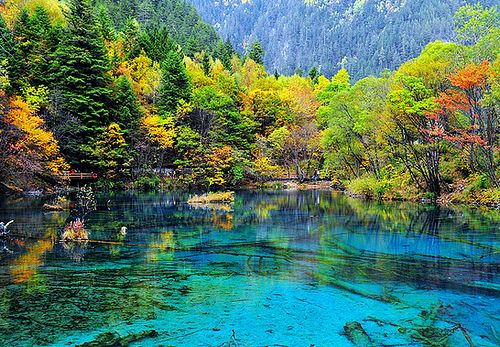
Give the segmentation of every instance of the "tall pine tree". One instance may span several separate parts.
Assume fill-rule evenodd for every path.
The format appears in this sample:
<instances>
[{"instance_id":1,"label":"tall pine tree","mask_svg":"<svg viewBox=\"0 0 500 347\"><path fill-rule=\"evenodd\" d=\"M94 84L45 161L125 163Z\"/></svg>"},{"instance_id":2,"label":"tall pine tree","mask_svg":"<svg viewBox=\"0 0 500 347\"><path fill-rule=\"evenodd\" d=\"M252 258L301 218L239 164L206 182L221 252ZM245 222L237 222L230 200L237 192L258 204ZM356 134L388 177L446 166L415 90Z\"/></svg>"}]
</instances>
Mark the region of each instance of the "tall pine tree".
<instances>
[{"instance_id":1,"label":"tall pine tree","mask_svg":"<svg viewBox=\"0 0 500 347\"><path fill-rule=\"evenodd\" d=\"M67 26L64 38L60 43L56 52L52 72L55 78L55 85L63 97L65 112L76 118L81 123L70 130L71 135L66 141L61 143L62 150L74 164L78 164L85 155L82 146L87 147L96 139L102 128L106 127L109 122L109 115L108 108L110 101L109 77L105 74L109 68L109 63L99 29L95 19L93 10L88 0L72 0L69 5L69 12L67 16Z\"/></svg>"},{"instance_id":2,"label":"tall pine tree","mask_svg":"<svg viewBox=\"0 0 500 347\"><path fill-rule=\"evenodd\" d=\"M263 65L264 63L264 58L265 52L263 47L260 41L255 41L251 46L248 52L248 54L249 58L253 60L257 63Z\"/></svg>"},{"instance_id":3,"label":"tall pine tree","mask_svg":"<svg viewBox=\"0 0 500 347\"><path fill-rule=\"evenodd\" d=\"M183 62L180 54L175 51L170 51L161 66L162 72L162 78L159 92L160 98L158 103L160 115L165 116L170 115L175 113L178 106L181 101L190 102L192 95L192 87L190 79Z\"/></svg>"}]
</instances>

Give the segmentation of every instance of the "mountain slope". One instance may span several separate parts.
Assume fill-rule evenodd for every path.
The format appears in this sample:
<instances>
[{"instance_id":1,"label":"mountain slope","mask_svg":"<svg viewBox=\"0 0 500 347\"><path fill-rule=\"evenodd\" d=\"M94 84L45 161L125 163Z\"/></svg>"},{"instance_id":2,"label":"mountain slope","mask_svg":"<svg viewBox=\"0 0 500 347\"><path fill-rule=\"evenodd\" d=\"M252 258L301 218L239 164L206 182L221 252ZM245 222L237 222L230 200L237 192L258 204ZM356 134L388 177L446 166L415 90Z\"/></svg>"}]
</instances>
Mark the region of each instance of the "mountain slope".
<instances>
[{"instance_id":1,"label":"mountain slope","mask_svg":"<svg viewBox=\"0 0 500 347\"><path fill-rule=\"evenodd\" d=\"M143 26L157 26L165 25L173 39L184 48L185 53L189 55L203 50L214 53L222 43L219 35L213 27L202 20L194 7L182 0L163 0L159 1L147 0L95 0L95 4L102 5L107 9L115 27L122 29L129 19L134 18Z\"/></svg>"},{"instance_id":2,"label":"mountain slope","mask_svg":"<svg viewBox=\"0 0 500 347\"><path fill-rule=\"evenodd\" d=\"M355 80L370 74L377 74L385 68L393 69L410 58L415 57L428 42L438 39L448 41L453 38L452 18L454 13L460 6L473 1L452 0L274 0L189 0L198 10L203 19L207 22L214 25L224 39L229 38L240 53L244 52L247 45L257 39L261 41L266 51L265 63L268 70L288 74L292 74L298 67L306 71L316 64L325 75L332 75L337 71L342 60L346 56L345 65ZM486 6L495 5L495 0L481 1Z\"/></svg>"}]
</instances>

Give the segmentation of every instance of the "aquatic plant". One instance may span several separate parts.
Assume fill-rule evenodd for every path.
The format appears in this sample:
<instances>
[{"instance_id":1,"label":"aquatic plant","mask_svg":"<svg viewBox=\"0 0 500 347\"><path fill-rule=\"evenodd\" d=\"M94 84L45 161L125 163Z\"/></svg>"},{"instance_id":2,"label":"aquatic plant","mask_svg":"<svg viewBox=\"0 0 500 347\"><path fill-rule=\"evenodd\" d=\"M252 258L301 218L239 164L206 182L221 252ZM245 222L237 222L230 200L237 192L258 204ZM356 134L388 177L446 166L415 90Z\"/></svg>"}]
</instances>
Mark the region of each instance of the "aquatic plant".
<instances>
[{"instance_id":1,"label":"aquatic plant","mask_svg":"<svg viewBox=\"0 0 500 347\"><path fill-rule=\"evenodd\" d=\"M196 204L203 203L201 204L212 203L230 203L234 202L234 192L230 191L229 192L207 193L208 194L199 195L195 195L188 200L189 205L190 204Z\"/></svg>"},{"instance_id":2,"label":"aquatic plant","mask_svg":"<svg viewBox=\"0 0 500 347\"><path fill-rule=\"evenodd\" d=\"M62 211L68 209L69 209L69 202L67 198L63 196L58 196L57 198L53 199L50 203L46 203L43 205L43 209L49 211Z\"/></svg>"},{"instance_id":3,"label":"aquatic plant","mask_svg":"<svg viewBox=\"0 0 500 347\"><path fill-rule=\"evenodd\" d=\"M86 185L79 189L77 196L76 210L82 222L84 222L86 216L89 213L96 210L97 206L96 198L94 192L90 186Z\"/></svg>"},{"instance_id":4,"label":"aquatic plant","mask_svg":"<svg viewBox=\"0 0 500 347\"><path fill-rule=\"evenodd\" d=\"M89 239L88 234L84 227L84 222L78 218L74 221L67 224L63 233L62 237L62 241L82 241L87 240Z\"/></svg>"}]
</instances>

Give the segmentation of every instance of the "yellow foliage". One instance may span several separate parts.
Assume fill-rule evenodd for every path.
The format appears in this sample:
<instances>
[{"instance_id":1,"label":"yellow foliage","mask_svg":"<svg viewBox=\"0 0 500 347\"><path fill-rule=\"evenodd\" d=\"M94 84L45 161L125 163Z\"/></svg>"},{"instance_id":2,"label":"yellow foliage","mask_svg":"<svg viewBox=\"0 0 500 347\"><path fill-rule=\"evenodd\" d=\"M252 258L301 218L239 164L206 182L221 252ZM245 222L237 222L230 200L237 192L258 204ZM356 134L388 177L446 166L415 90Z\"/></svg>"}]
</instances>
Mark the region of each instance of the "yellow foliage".
<instances>
[{"instance_id":1,"label":"yellow foliage","mask_svg":"<svg viewBox=\"0 0 500 347\"><path fill-rule=\"evenodd\" d=\"M223 186L226 182L225 175L227 170L231 168L233 161L233 150L229 145L224 145L213 150L211 154L207 155L206 161L208 165L212 168L212 172L207 179L210 185L216 185Z\"/></svg>"},{"instance_id":2,"label":"yellow foliage","mask_svg":"<svg viewBox=\"0 0 500 347\"><path fill-rule=\"evenodd\" d=\"M3 91L10 85L9 78L7 70L7 61L6 59L2 61L0 61L0 91Z\"/></svg>"},{"instance_id":3,"label":"yellow foliage","mask_svg":"<svg viewBox=\"0 0 500 347\"><path fill-rule=\"evenodd\" d=\"M44 86L37 87L29 86L23 90L23 92L26 102L29 106L34 112L38 112L41 108L41 107L47 103L49 94L49 89Z\"/></svg>"},{"instance_id":4,"label":"yellow foliage","mask_svg":"<svg viewBox=\"0 0 500 347\"><path fill-rule=\"evenodd\" d=\"M13 28L16 19L20 13L23 8L27 8L30 13L33 13L36 8L40 6L44 8L47 12L52 23L65 23L64 11L67 9L66 5L58 0L7 0L0 7L0 12L4 18L9 28Z\"/></svg>"},{"instance_id":5,"label":"yellow foliage","mask_svg":"<svg viewBox=\"0 0 500 347\"><path fill-rule=\"evenodd\" d=\"M190 204L195 204L218 203L230 203L234 202L234 192L230 191L226 192L211 193L200 195L195 195L188 200L189 205Z\"/></svg>"},{"instance_id":6,"label":"yellow foliage","mask_svg":"<svg viewBox=\"0 0 500 347\"><path fill-rule=\"evenodd\" d=\"M153 143L159 146L163 149L168 149L172 148L174 143L175 133L173 121L171 118L163 119L158 115L147 112L142 120L142 126L146 133L149 140Z\"/></svg>"},{"instance_id":7,"label":"yellow foliage","mask_svg":"<svg viewBox=\"0 0 500 347\"><path fill-rule=\"evenodd\" d=\"M242 82L245 87L249 89L249 90L253 88L254 84L260 79L267 77L267 74L263 66L258 64L254 60L249 59L243 64L242 75Z\"/></svg>"},{"instance_id":8,"label":"yellow foliage","mask_svg":"<svg viewBox=\"0 0 500 347\"><path fill-rule=\"evenodd\" d=\"M159 64L151 60L143 51L139 56L129 61L123 62L118 69L118 73L126 76L131 82L133 88L136 93L143 98L153 95L159 88L161 80L161 70Z\"/></svg>"},{"instance_id":9,"label":"yellow foliage","mask_svg":"<svg viewBox=\"0 0 500 347\"><path fill-rule=\"evenodd\" d=\"M256 173L263 179L267 179L279 177L283 174L283 169L278 166L279 165L274 165L270 158L266 157L260 157L255 159L254 164L254 169Z\"/></svg>"},{"instance_id":10,"label":"yellow foliage","mask_svg":"<svg viewBox=\"0 0 500 347\"><path fill-rule=\"evenodd\" d=\"M184 57L184 62L188 73L192 81L193 88L200 88L205 86L209 86L214 84L214 80L207 76L205 74L202 67L199 63L188 57Z\"/></svg>"},{"instance_id":11,"label":"yellow foliage","mask_svg":"<svg viewBox=\"0 0 500 347\"><path fill-rule=\"evenodd\" d=\"M23 135L19 143L14 146L21 148L26 148L37 153L41 158L47 170L53 174L57 174L64 170L68 167L64 160L60 156L58 144L51 131L45 130L43 119L36 115L33 110L26 102L19 97L15 97L10 100L9 110L5 116L5 121L12 125L21 131Z\"/></svg>"},{"instance_id":12,"label":"yellow foliage","mask_svg":"<svg viewBox=\"0 0 500 347\"><path fill-rule=\"evenodd\" d=\"M125 53L124 42L122 38L119 38L119 39L111 41L106 41L105 44L108 52L108 56L110 61L123 61L125 58ZM121 66L118 68L118 72L120 70Z\"/></svg>"},{"instance_id":13,"label":"yellow foliage","mask_svg":"<svg viewBox=\"0 0 500 347\"><path fill-rule=\"evenodd\" d=\"M315 87L315 91L318 93L319 92L326 88L330 83L330 82L324 75L320 75L318 79L318 82Z\"/></svg>"},{"instance_id":14,"label":"yellow foliage","mask_svg":"<svg viewBox=\"0 0 500 347\"><path fill-rule=\"evenodd\" d=\"M212 75L215 80L225 71L225 69L222 63L219 59L216 59L213 65L212 70Z\"/></svg>"},{"instance_id":15,"label":"yellow foliage","mask_svg":"<svg viewBox=\"0 0 500 347\"><path fill-rule=\"evenodd\" d=\"M292 114L296 117L299 122L306 120L311 121L315 116L320 105L316 98L315 92L307 80L297 76L293 76L282 80L286 87L280 91L280 98L289 108Z\"/></svg>"}]
</instances>

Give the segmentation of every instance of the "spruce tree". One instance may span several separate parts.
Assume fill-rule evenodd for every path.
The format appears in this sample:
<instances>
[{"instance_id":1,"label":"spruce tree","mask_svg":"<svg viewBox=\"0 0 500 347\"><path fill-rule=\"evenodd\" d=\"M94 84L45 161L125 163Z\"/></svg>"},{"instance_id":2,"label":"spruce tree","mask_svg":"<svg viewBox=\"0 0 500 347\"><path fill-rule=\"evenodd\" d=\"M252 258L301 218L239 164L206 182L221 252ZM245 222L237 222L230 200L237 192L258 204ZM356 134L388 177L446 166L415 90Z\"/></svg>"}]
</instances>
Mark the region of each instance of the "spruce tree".
<instances>
[{"instance_id":1,"label":"spruce tree","mask_svg":"<svg viewBox=\"0 0 500 347\"><path fill-rule=\"evenodd\" d=\"M202 67L205 74L206 75L208 76L210 74L211 68L210 57L205 51L203 54L202 63Z\"/></svg>"},{"instance_id":2,"label":"spruce tree","mask_svg":"<svg viewBox=\"0 0 500 347\"><path fill-rule=\"evenodd\" d=\"M155 61L160 62L164 61L170 51L177 49L177 44L171 37L168 30L165 26L160 27L155 25L156 26L150 26L146 28L140 37L140 47L145 51L149 58Z\"/></svg>"},{"instance_id":3,"label":"spruce tree","mask_svg":"<svg viewBox=\"0 0 500 347\"><path fill-rule=\"evenodd\" d=\"M160 98L158 103L160 115L165 116L174 114L181 100L188 102L191 100L192 94L192 87L190 79L183 62L181 56L178 52L172 51L167 54L167 59L161 64L162 76L160 90L159 89Z\"/></svg>"},{"instance_id":4,"label":"spruce tree","mask_svg":"<svg viewBox=\"0 0 500 347\"><path fill-rule=\"evenodd\" d=\"M127 133L138 129L140 120L142 113L130 81L126 77L122 75L116 81L113 91L113 104L111 117L111 121L116 122L123 131Z\"/></svg>"},{"instance_id":5,"label":"spruce tree","mask_svg":"<svg viewBox=\"0 0 500 347\"><path fill-rule=\"evenodd\" d=\"M109 119L108 105L110 104L110 91L108 87L109 79L106 74L109 68L109 63L103 41L94 17L93 10L88 0L73 0L69 5L69 12L67 16L67 25L64 38L60 43L54 55L54 63L52 67L52 73L54 77L55 86L63 96L65 112L76 118L81 124L68 131L72 134L67 142L62 141L61 146L65 154L74 161L79 162L85 154L81 147L93 142L101 128L108 125Z\"/></svg>"},{"instance_id":6,"label":"spruce tree","mask_svg":"<svg viewBox=\"0 0 500 347\"><path fill-rule=\"evenodd\" d=\"M50 83L50 76L48 76L47 71L49 71L52 60L52 55L55 51L59 40L58 33L59 27L52 27L49 15L45 8L38 5L30 19L31 33L31 40L33 41L32 50L28 55L29 72L30 84L38 86L43 85L48 87Z\"/></svg>"},{"instance_id":7,"label":"spruce tree","mask_svg":"<svg viewBox=\"0 0 500 347\"><path fill-rule=\"evenodd\" d=\"M225 43L221 43L221 47L218 53L221 61L224 67L229 70L231 69L231 62L233 55L237 54L232 45L228 38Z\"/></svg>"},{"instance_id":8,"label":"spruce tree","mask_svg":"<svg viewBox=\"0 0 500 347\"><path fill-rule=\"evenodd\" d=\"M2 16L0 14L0 65L4 71L3 70L2 75L5 74L4 78L8 78L12 79L14 67L17 63L15 53L17 49L17 46L12 33L8 28Z\"/></svg>"},{"instance_id":9,"label":"spruce tree","mask_svg":"<svg viewBox=\"0 0 500 347\"><path fill-rule=\"evenodd\" d=\"M319 71L316 66L313 66L310 70L308 74L311 79L311 81L314 83L312 84L316 84L318 83L318 79L320 75Z\"/></svg>"},{"instance_id":10,"label":"spruce tree","mask_svg":"<svg viewBox=\"0 0 500 347\"><path fill-rule=\"evenodd\" d=\"M255 41L251 46L248 53L249 58L253 60L257 63L263 65L264 63L264 58L265 52L263 47L260 41Z\"/></svg>"}]
</instances>

